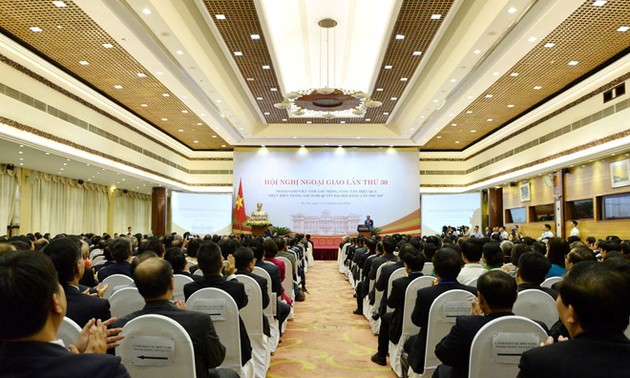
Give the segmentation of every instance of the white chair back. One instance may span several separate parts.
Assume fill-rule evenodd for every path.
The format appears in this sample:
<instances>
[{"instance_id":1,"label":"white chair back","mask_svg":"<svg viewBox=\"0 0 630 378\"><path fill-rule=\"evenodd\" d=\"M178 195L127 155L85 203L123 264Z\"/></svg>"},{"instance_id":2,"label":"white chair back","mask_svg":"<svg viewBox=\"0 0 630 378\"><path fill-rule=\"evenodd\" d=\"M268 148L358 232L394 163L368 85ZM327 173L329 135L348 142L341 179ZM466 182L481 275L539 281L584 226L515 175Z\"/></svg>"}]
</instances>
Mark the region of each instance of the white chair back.
<instances>
[{"instance_id":1,"label":"white chair back","mask_svg":"<svg viewBox=\"0 0 630 378\"><path fill-rule=\"evenodd\" d=\"M309 243L305 253L307 261L308 266L310 266L314 265L314 259L313 248L313 244Z\"/></svg>"},{"instance_id":2,"label":"white chair back","mask_svg":"<svg viewBox=\"0 0 630 378\"><path fill-rule=\"evenodd\" d=\"M477 285L478 277L477 277L473 279L468 281L465 283L463 283L467 286L475 287L476 289Z\"/></svg>"},{"instance_id":3,"label":"white chair back","mask_svg":"<svg viewBox=\"0 0 630 378\"><path fill-rule=\"evenodd\" d=\"M541 283L541 287L549 288L551 289L553 285L561 281L563 277L559 277L555 276L557 277L550 277L546 279Z\"/></svg>"},{"instance_id":4,"label":"white chair back","mask_svg":"<svg viewBox=\"0 0 630 378\"><path fill-rule=\"evenodd\" d=\"M193 274L195 276L203 276L203 271L201 269L197 269Z\"/></svg>"},{"instance_id":5,"label":"white chair back","mask_svg":"<svg viewBox=\"0 0 630 378\"><path fill-rule=\"evenodd\" d=\"M282 283L283 288L285 293L294 301L295 299L295 294L293 288L292 269L292 263L286 257L276 256L275 258L285 263L285 277Z\"/></svg>"},{"instance_id":6,"label":"white chair back","mask_svg":"<svg viewBox=\"0 0 630 378\"><path fill-rule=\"evenodd\" d=\"M185 299L183 288L185 284L193 282L195 281L191 278L185 275L179 274L175 274L174 277L174 287L173 300L185 300Z\"/></svg>"},{"instance_id":7,"label":"white chair back","mask_svg":"<svg viewBox=\"0 0 630 378\"><path fill-rule=\"evenodd\" d=\"M241 308L239 312L247 330L250 340L254 337L262 335L263 331L263 325L262 318L263 314L262 305L262 296L261 289L257 282L252 278L244 275L236 274L236 279L245 286L245 291L249 300L245 307Z\"/></svg>"},{"instance_id":8,"label":"white chair back","mask_svg":"<svg viewBox=\"0 0 630 378\"><path fill-rule=\"evenodd\" d=\"M216 331L222 343L226 349L226 355L221 367L229 368L239 372L242 366L241 359L239 316L238 308L233 298L225 291L215 288L204 288L193 293L188 299L186 303L189 310L198 311L210 314Z\"/></svg>"},{"instance_id":9,"label":"white chair back","mask_svg":"<svg viewBox=\"0 0 630 378\"><path fill-rule=\"evenodd\" d=\"M556 301L548 294L539 289L530 289L519 292L513 307L514 314L545 323L549 329L559 318L559 316L556 305Z\"/></svg>"},{"instance_id":10,"label":"white chair back","mask_svg":"<svg viewBox=\"0 0 630 378\"><path fill-rule=\"evenodd\" d=\"M431 286L436 277L430 276L420 276L422 277L415 278L408 286L405 293L405 300L403 309L403 325L401 341L405 335L408 337L418 333L419 329L411 320L411 315L415 306L417 294L417 291L422 288Z\"/></svg>"},{"instance_id":11,"label":"white chair back","mask_svg":"<svg viewBox=\"0 0 630 378\"><path fill-rule=\"evenodd\" d=\"M112 295L115 289L119 289L122 287L131 285L134 283L132 278L128 276L120 274L114 274L105 278L102 283L109 285L103 296L104 299L109 299Z\"/></svg>"},{"instance_id":12,"label":"white chair back","mask_svg":"<svg viewBox=\"0 0 630 378\"><path fill-rule=\"evenodd\" d=\"M383 295L383 291L378 290L374 289L375 293L375 296L374 307L372 311L373 314L378 312ZM387 265L386 264L382 264L377 270L376 274L376 278L374 282L378 281L381 275L383 266Z\"/></svg>"},{"instance_id":13,"label":"white chair back","mask_svg":"<svg viewBox=\"0 0 630 378\"><path fill-rule=\"evenodd\" d=\"M482 327L477 333L472 342L469 363L469 378L506 377L514 377L519 373L518 364L522 353L529 349L534 348L547 339L547 334L541 326L532 320L518 316L504 316L491 321Z\"/></svg>"},{"instance_id":14,"label":"white chair back","mask_svg":"<svg viewBox=\"0 0 630 378\"><path fill-rule=\"evenodd\" d=\"M68 317L64 317L62 322L58 330L57 337L63 341L67 348L70 344L76 345L77 341L82 330L78 324Z\"/></svg>"},{"instance_id":15,"label":"white chair back","mask_svg":"<svg viewBox=\"0 0 630 378\"><path fill-rule=\"evenodd\" d=\"M194 351L192 342L186 330L177 322L163 315L149 314L140 316L128 322L123 328L124 339L120 341L120 346L116 348L116 355L121 357L122 361L130 375L135 378L175 377L182 378L196 378Z\"/></svg>"},{"instance_id":16,"label":"white chair back","mask_svg":"<svg viewBox=\"0 0 630 378\"><path fill-rule=\"evenodd\" d=\"M425 262L422 271L423 275L428 276L433 276L433 263L431 262Z\"/></svg>"},{"instance_id":17,"label":"white chair back","mask_svg":"<svg viewBox=\"0 0 630 378\"><path fill-rule=\"evenodd\" d=\"M144 298L139 293L137 287L125 287L118 290L109 298L110 306L110 310L112 317L120 318L129 314L135 311L141 310L145 305Z\"/></svg>"},{"instance_id":18,"label":"white chair back","mask_svg":"<svg viewBox=\"0 0 630 378\"><path fill-rule=\"evenodd\" d=\"M397 279L402 277L407 276L407 274L405 269L404 267L402 268L396 269L390 276L388 280L388 284L387 289L388 299L391 294L392 288L392 282Z\"/></svg>"},{"instance_id":19,"label":"white chair back","mask_svg":"<svg viewBox=\"0 0 630 378\"><path fill-rule=\"evenodd\" d=\"M438 296L433 302L429 311L425 352L423 376L430 377L441 362L435 355L435 346L449 333L455 322L456 317L470 314L472 300L476 297L471 293L467 291L459 289L454 289L445 292Z\"/></svg>"},{"instance_id":20,"label":"white chair back","mask_svg":"<svg viewBox=\"0 0 630 378\"><path fill-rule=\"evenodd\" d=\"M270 298L269 305L263 310L266 316L271 316L275 315L276 311L277 311L276 306L277 299L276 294L273 293L272 288L272 281L270 276L268 272L261 267L255 266L253 269L252 273L257 275L266 279L267 283L267 290L269 298Z\"/></svg>"}]
</instances>

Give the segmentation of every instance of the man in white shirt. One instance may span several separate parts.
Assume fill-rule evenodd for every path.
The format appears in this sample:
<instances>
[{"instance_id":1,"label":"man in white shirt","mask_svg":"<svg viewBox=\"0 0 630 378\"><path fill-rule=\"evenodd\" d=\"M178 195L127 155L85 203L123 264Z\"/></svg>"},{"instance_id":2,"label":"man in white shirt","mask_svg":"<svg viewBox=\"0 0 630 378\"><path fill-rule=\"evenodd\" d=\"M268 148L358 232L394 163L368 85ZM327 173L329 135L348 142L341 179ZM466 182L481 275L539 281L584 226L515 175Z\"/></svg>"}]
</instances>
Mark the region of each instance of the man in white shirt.
<instances>
[{"instance_id":1,"label":"man in white shirt","mask_svg":"<svg viewBox=\"0 0 630 378\"><path fill-rule=\"evenodd\" d=\"M576 220L572 220L571 222L573 226L573 227L570 232L570 235L568 236L575 236L579 238L580 236L580 232L578 228L577 229L578 223Z\"/></svg>"},{"instance_id":2,"label":"man in white shirt","mask_svg":"<svg viewBox=\"0 0 630 378\"><path fill-rule=\"evenodd\" d=\"M478 239L469 239L461 245L462 255L465 264L457 277L457 281L463 284L467 284L470 281L478 277L487 271L480 263L482 252L483 242Z\"/></svg>"},{"instance_id":3,"label":"man in white shirt","mask_svg":"<svg viewBox=\"0 0 630 378\"><path fill-rule=\"evenodd\" d=\"M483 237L483 234L481 233L479 225L475 225L473 229L470 233L470 236L475 238L480 239Z\"/></svg>"},{"instance_id":4,"label":"man in white shirt","mask_svg":"<svg viewBox=\"0 0 630 378\"><path fill-rule=\"evenodd\" d=\"M551 226L548 224L544 224L543 228L543 232L541 236L538 240L541 241L545 241L555 236L551 230Z\"/></svg>"},{"instance_id":5,"label":"man in white shirt","mask_svg":"<svg viewBox=\"0 0 630 378\"><path fill-rule=\"evenodd\" d=\"M505 229L505 227L504 226L500 226L499 229L499 234L501 238L501 240L507 240L509 239L509 235Z\"/></svg>"}]
</instances>

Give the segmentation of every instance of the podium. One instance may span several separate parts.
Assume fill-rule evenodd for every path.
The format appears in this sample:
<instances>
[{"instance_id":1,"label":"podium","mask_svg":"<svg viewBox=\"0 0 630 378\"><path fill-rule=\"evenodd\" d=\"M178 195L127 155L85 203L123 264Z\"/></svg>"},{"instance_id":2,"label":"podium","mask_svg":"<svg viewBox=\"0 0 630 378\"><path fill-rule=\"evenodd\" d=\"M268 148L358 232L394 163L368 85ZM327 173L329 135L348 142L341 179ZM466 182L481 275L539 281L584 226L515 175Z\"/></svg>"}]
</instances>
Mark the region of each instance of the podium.
<instances>
[{"instance_id":1,"label":"podium","mask_svg":"<svg viewBox=\"0 0 630 378\"><path fill-rule=\"evenodd\" d=\"M267 226L251 226L252 234L253 237L263 236L264 233L267 228Z\"/></svg>"},{"instance_id":2,"label":"podium","mask_svg":"<svg viewBox=\"0 0 630 378\"><path fill-rule=\"evenodd\" d=\"M371 237L372 235L372 233L369 227L363 224L359 224L357 227L357 230L359 234L359 236L367 237Z\"/></svg>"}]
</instances>

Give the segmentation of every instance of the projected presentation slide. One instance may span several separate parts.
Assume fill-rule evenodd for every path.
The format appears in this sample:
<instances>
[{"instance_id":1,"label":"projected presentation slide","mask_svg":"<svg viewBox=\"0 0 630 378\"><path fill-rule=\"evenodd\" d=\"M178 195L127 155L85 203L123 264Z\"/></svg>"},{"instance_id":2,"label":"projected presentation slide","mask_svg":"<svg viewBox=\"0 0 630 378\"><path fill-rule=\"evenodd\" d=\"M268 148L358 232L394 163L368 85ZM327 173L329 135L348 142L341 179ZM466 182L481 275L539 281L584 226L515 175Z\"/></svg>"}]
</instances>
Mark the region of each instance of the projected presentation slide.
<instances>
[{"instance_id":1,"label":"projected presentation slide","mask_svg":"<svg viewBox=\"0 0 630 378\"><path fill-rule=\"evenodd\" d=\"M187 231L193 234L198 234L202 236L206 234L229 234L232 230L232 193L208 193L200 194L194 193L172 192L171 197L171 220L172 230L181 234Z\"/></svg>"},{"instance_id":2,"label":"projected presentation slide","mask_svg":"<svg viewBox=\"0 0 630 378\"><path fill-rule=\"evenodd\" d=\"M475 224L481 226L481 195L478 191L474 193L452 194L424 194L421 196L422 200L421 210L422 214L422 234L426 236L442 233L442 228L444 225L448 226L459 227L464 225L472 228Z\"/></svg>"},{"instance_id":3,"label":"projected presentation slide","mask_svg":"<svg viewBox=\"0 0 630 378\"><path fill-rule=\"evenodd\" d=\"M289 227L292 231L317 235L342 235L357 232L357 224L363 224L367 214L374 220L374 227L379 227L385 232L419 232L419 159L417 151L402 151L390 149L376 150L359 150L337 148L329 149L304 149L297 150L284 150L262 149L254 151L234 151L234 192L238 191L239 181L242 185L246 214L250 216L258 201L263 203L263 209L268 212L270 222L277 226Z\"/></svg>"}]
</instances>

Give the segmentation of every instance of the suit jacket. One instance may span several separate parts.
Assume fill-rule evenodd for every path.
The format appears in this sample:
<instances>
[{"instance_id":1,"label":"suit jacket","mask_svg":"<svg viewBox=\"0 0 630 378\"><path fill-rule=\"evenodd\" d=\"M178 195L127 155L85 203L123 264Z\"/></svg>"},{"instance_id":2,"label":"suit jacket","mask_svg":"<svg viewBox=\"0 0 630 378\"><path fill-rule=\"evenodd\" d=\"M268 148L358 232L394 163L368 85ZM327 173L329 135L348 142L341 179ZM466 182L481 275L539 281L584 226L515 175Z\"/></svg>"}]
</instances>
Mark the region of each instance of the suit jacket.
<instances>
[{"instance_id":1,"label":"suit jacket","mask_svg":"<svg viewBox=\"0 0 630 378\"><path fill-rule=\"evenodd\" d=\"M132 277L131 270L131 264L125 261L123 262L119 262L104 266L102 269L98 270L98 279L102 282L106 278L111 275L116 274L122 274L127 276Z\"/></svg>"},{"instance_id":2,"label":"suit jacket","mask_svg":"<svg viewBox=\"0 0 630 378\"><path fill-rule=\"evenodd\" d=\"M422 373L424 368L425 349L426 343L428 318L430 308L434 300L440 295L448 290L457 289L467 290L477 296L477 290L475 288L461 284L455 281L450 282L442 281L436 285L424 288L418 290L416 301L412 315L412 321L415 325L420 327L419 333L411 337L404 345L404 349L408 354L408 362L415 372Z\"/></svg>"},{"instance_id":3,"label":"suit jacket","mask_svg":"<svg viewBox=\"0 0 630 378\"><path fill-rule=\"evenodd\" d=\"M292 271L291 273L294 280L297 280L297 268L298 270L296 255L293 253L285 251L280 251L277 253L277 257L284 257L288 259L291 262L292 266Z\"/></svg>"},{"instance_id":4,"label":"suit jacket","mask_svg":"<svg viewBox=\"0 0 630 378\"><path fill-rule=\"evenodd\" d=\"M630 370L630 341L621 333L595 334L583 333L574 339L526 351L521 357L518 377L522 378L537 377L535 378L560 377L585 378L598 377L615 378L628 377Z\"/></svg>"},{"instance_id":5,"label":"suit jacket","mask_svg":"<svg viewBox=\"0 0 630 378\"><path fill-rule=\"evenodd\" d=\"M250 272L245 270L238 270L234 273L247 276L255 280L258 284L261 290L262 294L262 306L263 310L269 305L270 299L268 293L268 288L266 279ZM263 331L265 335L270 336L270 329L269 322L266 315L263 314Z\"/></svg>"},{"instance_id":6,"label":"suit jacket","mask_svg":"<svg viewBox=\"0 0 630 378\"><path fill-rule=\"evenodd\" d=\"M191 338L193 345L195 357L195 366L198 378L209 378L208 369L217 367L221 364L225 356L225 348L221 343L213 325L210 315L204 313L179 309L169 301L154 301L146 303L143 309L127 315L114 323L113 327L122 327L130 321L142 315L151 314L157 314L165 316L172 319L180 324L184 328Z\"/></svg>"},{"instance_id":7,"label":"suit jacket","mask_svg":"<svg viewBox=\"0 0 630 378\"><path fill-rule=\"evenodd\" d=\"M103 299L86 294L82 292L76 287L68 285L63 285L66 297L67 305L67 311L66 316L74 321L82 328L91 318L100 319L104 321L111 317L110 309L110 305L107 299Z\"/></svg>"},{"instance_id":8,"label":"suit jacket","mask_svg":"<svg viewBox=\"0 0 630 378\"><path fill-rule=\"evenodd\" d=\"M478 331L487 323L502 316L513 315L510 311L505 313L496 313L483 316L466 316L458 317L455 324L448 335L441 340L435 348L435 354L443 364L452 367L450 378L467 378L468 376L470 350L473 339Z\"/></svg>"},{"instance_id":9,"label":"suit jacket","mask_svg":"<svg viewBox=\"0 0 630 378\"><path fill-rule=\"evenodd\" d=\"M401 260L394 263L384 266L381 270L381 274L375 283L375 289L383 292L383 295L379 304L378 303L379 308L378 312L381 316L386 313L388 296L387 294L389 278L390 278L392 273L396 270L405 267Z\"/></svg>"},{"instance_id":10,"label":"suit jacket","mask_svg":"<svg viewBox=\"0 0 630 378\"><path fill-rule=\"evenodd\" d=\"M281 295L282 291L282 287L280 273L279 268L275 264L267 262L261 260L257 260L255 265L265 270L270 275L272 284L272 292L276 293L277 296Z\"/></svg>"},{"instance_id":11,"label":"suit jacket","mask_svg":"<svg viewBox=\"0 0 630 378\"><path fill-rule=\"evenodd\" d=\"M248 304L248 300L244 285L236 280L228 281L224 276L204 276L202 281L197 281L189 283L184 286L184 295L186 300L196 291L205 288L213 287L223 290L229 294L235 301L239 310ZM239 314L240 339L241 349L241 357L243 366L251 357L251 344L244 324Z\"/></svg>"},{"instance_id":12,"label":"suit jacket","mask_svg":"<svg viewBox=\"0 0 630 378\"><path fill-rule=\"evenodd\" d=\"M396 344L399 342L401 336L403 324L403 314L404 310L406 289L413 280L423 275L421 271L416 272L412 272L407 276L399 278L393 281L391 295L387 301L387 305L394 309L389 326L389 337L392 342Z\"/></svg>"},{"instance_id":13,"label":"suit jacket","mask_svg":"<svg viewBox=\"0 0 630 378\"><path fill-rule=\"evenodd\" d=\"M517 289L518 292L525 290L531 289L535 289L540 290L548 294L555 300L557 299L557 293L556 291L549 288L543 287L542 288L539 284L531 283L520 283L522 284L518 284Z\"/></svg>"},{"instance_id":14,"label":"suit jacket","mask_svg":"<svg viewBox=\"0 0 630 378\"><path fill-rule=\"evenodd\" d=\"M0 346L0 378L54 378L65 377L114 378L126 378L130 377L119 357L103 354L86 354L74 355L58 344L45 342L2 342Z\"/></svg>"}]
</instances>

